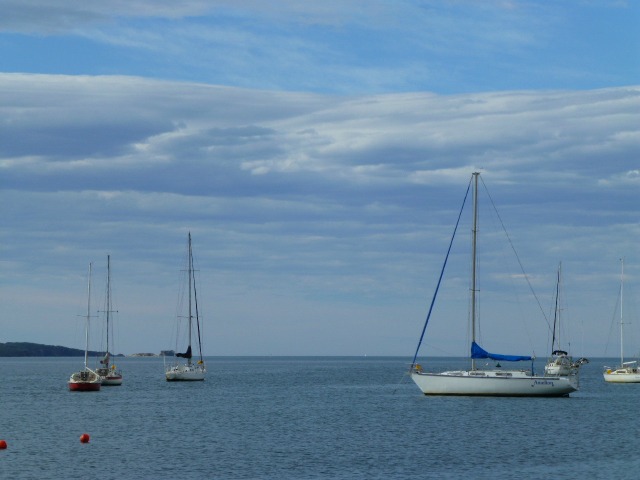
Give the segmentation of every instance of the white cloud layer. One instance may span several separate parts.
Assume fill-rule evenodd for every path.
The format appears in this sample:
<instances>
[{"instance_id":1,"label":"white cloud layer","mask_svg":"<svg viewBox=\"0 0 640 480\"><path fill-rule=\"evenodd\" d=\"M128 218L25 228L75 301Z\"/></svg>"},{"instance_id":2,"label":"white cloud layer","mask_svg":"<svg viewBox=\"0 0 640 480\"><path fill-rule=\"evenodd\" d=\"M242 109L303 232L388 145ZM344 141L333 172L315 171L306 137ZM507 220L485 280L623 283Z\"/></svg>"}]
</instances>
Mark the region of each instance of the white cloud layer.
<instances>
[{"instance_id":1,"label":"white cloud layer","mask_svg":"<svg viewBox=\"0 0 640 480\"><path fill-rule=\"evenodd\" d=\"M426 93L344 96L257 90L126 77L0 74L0 161L2 217L1 329L12 334L1 341L25 340L68 345L75 339L73 318L82 312L86 264L95 261L98 279L107 253L111 254L123 353L161 350L168 342L185 234L191 230L201 278L202 303L207 319L205 349L208 354L412 354L470 173L480 170L524 263L548 306L556 265L563 260L568 290L577 294L570 306L580 321L589 355L603 355L599 337L615 303L619 257L626 256L628 281L638 283L640 260L637 247L640 180L640 87L624 87L582 91L515 91L450 95ZM457 308L447 308L465 317L465 243L454 252L458 264L448 282L462 285ZM533 337L513 347L545 354L545 324L529 327ZM504 274L501 254L491 242L486 247L487 273ZM510 306L495 314L506 334ZM439 347L456 356L467 353L443 342ZM433 325L433 338L445 335L444 328ZM503 280L488 275L487 286Z\"/></svg>"},{"instance_id":2,"label":"white cloud layer","mask_svg":"<svg viewBox=\"0 0 640 480\"><path fill-rule=\"evenodd\" d=\"M604 355L602 339L615 304L620 256L626 256L628 291L636 290L638 275L640 112L640 4L599 0L542 1L330 0L321 2L212 0L99 2L23 0L0 0L0 327L5 341L22 340L78 346L82 329L72 319L83 312L86 263L95 261L96 287L103 281L106 255L111 253L120 338L115 347L126 353L169 348L186 232L191 230L201 279L201 304L205 317L205 351L210 354L412 354L469 176L480 169L502 217L481 216L482 316L495 322L503 339L485 338L489 351L511 344L514 352L546 354L549 337L537 311L524 314L505 295L497 310L484 294L494 291L505 294L521 273L507 262L509 246L499 248L491 228L504 221L543 304L548 310L557 263L563 261L569 304L565 310L575 321L573 354ZM464 331L467 289L467 227L454 247L435 321L429 328L427 352L465 356L469 345L451 341L451 330Z\"/></svg>"}]
</instances>

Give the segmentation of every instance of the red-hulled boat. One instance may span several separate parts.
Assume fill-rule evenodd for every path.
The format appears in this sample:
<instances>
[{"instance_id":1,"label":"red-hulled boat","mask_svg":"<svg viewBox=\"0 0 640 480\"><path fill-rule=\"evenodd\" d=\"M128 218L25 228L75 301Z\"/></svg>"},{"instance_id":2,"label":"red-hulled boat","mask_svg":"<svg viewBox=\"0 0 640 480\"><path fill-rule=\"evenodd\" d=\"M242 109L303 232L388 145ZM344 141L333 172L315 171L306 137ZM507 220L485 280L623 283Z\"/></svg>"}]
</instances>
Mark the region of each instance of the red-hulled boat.
<instances>
[{"instance_id":1,"label":"red-hulled boat","mask_svg":"<svg viewBox=\"0 0 640 480\"><path fill-rule=\"evenodd\" d=\"M100 390L101 384L101 377L87 367L89 336L90 305L91 289L91 279L92 263L89 264L88 285L88 294L87 311L85 331L85 346L84 369L71 375L68 384L70 391L96 391Z\"/></svg>"},{"instance_id":2,"label":"red-hulled boat","mask_svg":"<svg viewBox=\"0 0 640 480\"><path fill-rule=\"evenodd\" d=\"M99 391L102 383L100 376L91 370L87 368L85 370L78 372L72 374L68 383L70 391Z\"/></svg>"}]
</instances>

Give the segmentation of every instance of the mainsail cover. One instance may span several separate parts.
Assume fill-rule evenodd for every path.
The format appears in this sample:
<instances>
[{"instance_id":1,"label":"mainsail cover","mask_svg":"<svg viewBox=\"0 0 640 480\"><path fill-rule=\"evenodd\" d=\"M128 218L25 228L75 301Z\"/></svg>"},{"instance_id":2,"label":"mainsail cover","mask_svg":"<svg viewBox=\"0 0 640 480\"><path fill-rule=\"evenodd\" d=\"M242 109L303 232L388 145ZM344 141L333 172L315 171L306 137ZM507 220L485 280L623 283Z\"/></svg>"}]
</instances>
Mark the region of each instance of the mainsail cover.
<instances>
[{"instance_id":1,"label":"mainsail cover","mask_svg":"<svg viewBox=\"0 0 640 480\"><path fill-rule=\"evenodd\" d=\"M106 352L106 353L103 358L103 359L100 360L100 364L104 365L108 365L109 363L109 352Z\"/></svg>"},{"instance_id":2,"label":"mainsail cover","mask_svg":"<svg viewBox=\"0 0 640 480\"><path fill-rule=\"evenodd\" d=\"M472 342L471 349L471 358L476 359L485 359L487 358L495 360L508 361L525 361L532 360L531 356L506 355L489 353L481 347L475 342Z\"/></svg>"},{"instance_id":3,"label":"mainsail cover","mask_svg":"<svg viewBox=\"0 0 640 480\"><path fill-rule=\"evenodd\" d=\"M183 353L176 353L175 356L178 357L189 359L193 358L192 357L192 349L190 345L187 350L187 352Z\"/></svg>"}]
</instances>

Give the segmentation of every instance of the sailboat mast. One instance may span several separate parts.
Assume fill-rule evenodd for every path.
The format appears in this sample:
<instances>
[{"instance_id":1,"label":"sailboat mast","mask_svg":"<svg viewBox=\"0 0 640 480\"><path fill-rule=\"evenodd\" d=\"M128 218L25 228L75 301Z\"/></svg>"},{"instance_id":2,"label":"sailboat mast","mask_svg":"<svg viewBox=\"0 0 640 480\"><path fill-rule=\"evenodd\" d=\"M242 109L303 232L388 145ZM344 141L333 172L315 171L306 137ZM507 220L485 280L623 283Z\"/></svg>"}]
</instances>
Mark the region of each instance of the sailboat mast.
<instances>
[{"instance_id":1,"label":"sailboat mast","mask_svg":"<svg viewBox=\"0 0 640 480\"><path fill-rule=\"evenodd\" d=\"M556 340L556 328L559 317L559 295L561 276L561 262L558 268L557 278L556 293L555 305L554 322L551 348L552 352L555 350ZM560 340L558 337L558 348L559 346Z\"/></svg>"},{"instance_id":2,"label":"sailboat mast","mask_svg":"<svg viewBox=\"0 0 640 480\"><path fill-rule=\"evenodd\" d=\"M189 231L188 236L188 274L189 278L188 283L189 302L188 311L188 340L189 338L188 348L190 352L192 339L191 340L192 331L191 333L192 325L192 296L191 292L192 288L193 272L193 266L191 240L191 235ZM191 364L191 359L190 357L186 360L189 365Z\"/></svg>"},{"instance_id":3,"label":"sailboat mast","mask_svg":"<svg viewBox=\"0 0 640 480\"><path fill-rule=\"evenodd\" d=\"M476 339L476 291L477 257L476 249L477 239L478 204L478 180L479 172L473 172L474 180L474 195L473 218L472 241L472 274L471 297L471 327L472 343L475 343ZM472 370L476 370L475 359L472 358L472 364L471 366Z\"/></svg>"},{"instance_id":4,"label":"sailboat mast","mask_svg":"<svg viewBox=\"0 0 640 480\"><path fill-rule=\"evenodd\" d=\"M110 297L110 254L107 257L107 294L106 317L106 351L105 355L107 360L106 366L108 369L109 363L109 319L111 306Z\"/></svg>"},{"instance_id":5,"label":"sailboat mast","mask_svg":"<svg viewBox=\"0 0 640 480\"><path fill-rule=\"evenodd\" d=\"M89 263L88 282L87 310L86 324L85 327L85 349L84 364L85 370L87 369L88 357L89 332L90 310L91 286L92 262Z\"/></svg>"},{"instance_id":6,"label":"sailboat mast","mask_svg":"<svg viewBox=\"0 0 640 480\"><path fill-rule=\"evenodd\" d=\"M624 260L622 257L621 262L621 268L620 291L620 343L621 345L620 350L621 360L620 365L623 366L624 360L624 356L623 351L624 347L623 340L623 300L624 266Z\"/></svg>"}]
</instances>

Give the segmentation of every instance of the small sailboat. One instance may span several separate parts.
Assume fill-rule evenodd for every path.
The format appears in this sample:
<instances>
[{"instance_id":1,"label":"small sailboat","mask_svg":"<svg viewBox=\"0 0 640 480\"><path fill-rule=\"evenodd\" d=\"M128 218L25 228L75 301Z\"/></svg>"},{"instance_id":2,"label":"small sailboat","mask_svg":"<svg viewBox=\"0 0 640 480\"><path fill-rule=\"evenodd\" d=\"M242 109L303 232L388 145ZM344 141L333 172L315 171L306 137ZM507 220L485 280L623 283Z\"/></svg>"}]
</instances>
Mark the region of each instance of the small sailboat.
<instances>
[{"instance_id":1,"label":"small sailboat","mask_svg":"<svg viewBox=\"0 0 640 480\"><path fill-rule=\"evenodd\" d=\"M115 365L111 363L110 346L109 340L112 335L113 326L110 321L110 316L113 312L111 302L111 284L110 261L110 255L107 255L107 276L106 299L106 307L105 311L106 319L106 348L105 353L102 359L100 359L100 367L96 369L96 373L100 376L102 385L107 386L117 386L122 385L123 379L122 372L117 369Z\"/></svg>"},{"instance_id":2,"label":"small sailboat","mask_svg":"<svg viewBox=\"0 0 640 480\"><path fill-rule=\"evenodd\" d=\"M200 328L200 322L198 309L197 296L193 263L191 236L189 231L188 238L188 266L187 270L188 278L188 296L187 331L188 343L186 352L182 353L176 353L174 357L185 358L187 363L175 363L166 367L165 372L166 381L201 381L205 379L206 369L202 355ZM199 352L199 359L195 364L192 360L193 356L192 349L192 335L194 326L196 327Z\"/></svg>"},{"instance_id":3,"label":"small sailboat","mask_svg":"<svg viewBox=\"0 0 640 480\"><path fill-rule=\"evenodd\" d=\"M545 366L545 374L549 376L557 376L578 375L580 366L589 362L587 358L582 357L576 361L561 347L561 327L561 279L562 265L560 264L558 268L557 276L555 300L555 309L552 339L551 345L552 353Z\"/></svg>"},{"instance_id":4,"label":"small sailboat","mask_svg":"<svg viewBox=\"0 0 640 480\"><path fill-rule=\"evenodd\" d=\"M91 287L91 283L92 263L89 264L88 283L88 293L87 310L85 330L85 344L84 369L71 375L68 383L69 391L99 391L101 386L100 376L87 366L88 356L89 334L90 309Z\"/></svg>"},{"instance_id":5,"label":"small sailboat","mask_svg":"<svg viewBox=\"0 0 640 480\"><path fill-rule=\"evenodd\" d=\"M623 298L624 276L624 259L621 259L621 275L619 295L620 305L620 319L619 323L620 329L620 365L614 368L609 367L605 367L605 371L603 372L604 380L610 383L640 383L640 368L638 368L637 361L624 361L624 345L623 328L624 324L623 311Z\"/></svg>"},{"instance_id":6,"label":"small sailboat","mask_svg":"<svg viewBox=\"0 0 640 480\"><path fill-rule=\"evenodd\" d=\"M576 376L538 376L533 373L533 356L493 354L485 350L476 342L477 318L477 281L476 277L477 267L478 198L478 172L473 172L454 230L426 320L412 361L410 375L412 379L425 395L492 396L553 397L566 396L578 388ZM429 321L462 213L469 191L473 184L473 210L471 274L471 302L470 306L471 336L471 368L467 370L456 370L441 372L425 372L416 360ZM513 362L522 361L531 361L531 370L501 369L479 369L476 365L477 359L488 359Z\"/></svg>"}]
</instances>

